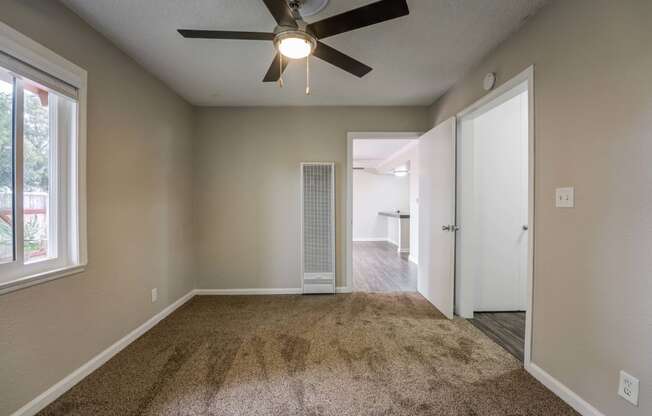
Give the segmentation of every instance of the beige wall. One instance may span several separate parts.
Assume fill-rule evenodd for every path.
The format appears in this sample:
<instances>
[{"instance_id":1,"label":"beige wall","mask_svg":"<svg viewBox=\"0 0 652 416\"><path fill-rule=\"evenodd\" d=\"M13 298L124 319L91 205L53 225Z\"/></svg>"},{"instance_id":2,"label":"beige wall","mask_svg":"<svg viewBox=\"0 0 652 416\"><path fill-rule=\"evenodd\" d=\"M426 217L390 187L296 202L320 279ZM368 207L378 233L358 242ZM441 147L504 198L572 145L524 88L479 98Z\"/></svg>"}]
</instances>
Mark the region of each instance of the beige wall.
<instances>
[{"instance_id":1,"label":"beige wall","mask_svg":"<svg viewBox=\"0 0 652 416\"><path fill-rule=\"evenodd\" d=\"M7 415L26 403L194 287L191 257L191 142L193 109L57 2L48 0L0 0L0 20L25 34L87 70L89 75L88 131L88 232L89 264L87 272L5 295L0 296L0 414ZM150 302L150 290L159 287L159 301L155 305Z\"/></svg>"},{"instance_id":2,"label":"beige wall","mask_svg":"<svg viewBox=\"0 0 652 416\"><path fill-rule=\"evenodd\" d=\"M409 213L410 201L410 177L398 177L393 175L373 173L363 170L354 170L352 176L352 234L353 240L387 240L389 230L396 228L394 238L399 230L396 222L391 222L389 217L379 215L379 212L394 212L398 210ZM395 237L394 241L399 241ZM397 226L388 226L390 224Z\"/></svg>"},{"instance_id":3,"label":"beige wall","mask_svg":"<svg viewBox=\"0 0 652 416\"><path fill-rule=\"evenodd\" d=\"M495 70L501 83L533 63L536 67L536 196L534 362L608 415L644 415L652 413L652 302L652 267L648 256L652 245L652 171L650 167L652 119L652 59L651 2L644 0L556 0L491 55L430 109L370 107L336 108L219 108L193 109L58 3L47 0L0 0L0 19L89 71L88 191L89 271L0 297L0 414L9 414L194 287L190 249L196 248L199 288L291 288L300 286L298 212L299 163L308 159L337 162L337 233L338 286L344 284L344 242L346 131L419 131L446 119L482 96L481 81L484 73ZM641 378L641 404L637 410L616 397L617 375L621 368ZM576 186L576 209L560 210L553 208L554 187ZM149 300L151 287L159 287L160 301L152 306Z\"/></svg>"},{"instance_id":4,"label":"beige wall","mask_svg":"<svg viewBox=\"0 0 652 416\"><path fill-rule=\"evenodd\" d=\"M557 0L545 8L519 32L497 49L431 108L432 125L436 124L455 114L483 95L482 80L485 73L495 70L499 82L504 82L530 65L535 64L535 107L536 157L534 317L533 361L605 414L623 416L652 414L652 264L650 258L652 243L652 81L652 29L652 2L645 0ZM616 396L619 369L624 369L641 379L640 408L633 407ZM576 208L570 210L554 209L554 189L563 186L576 186Z\"/></svg>"},{"instance_id":5,"label":"beige wall","mask_svg":"<svg viewBox=\"0 0 652 416\"><path fill-rule=\"evenodd\" d=\"M345 286L344 268L345 176L348 131L423 131L428 125L427 108L423 107L304 107L300 108L210 108L198 109L195 155L195 229L197 241L198 287L212 289L237 288L300 288L299 241L299 164L303 161L334 161L336 165L336 234L337 286Z\"/></svg>"}]
</instances>

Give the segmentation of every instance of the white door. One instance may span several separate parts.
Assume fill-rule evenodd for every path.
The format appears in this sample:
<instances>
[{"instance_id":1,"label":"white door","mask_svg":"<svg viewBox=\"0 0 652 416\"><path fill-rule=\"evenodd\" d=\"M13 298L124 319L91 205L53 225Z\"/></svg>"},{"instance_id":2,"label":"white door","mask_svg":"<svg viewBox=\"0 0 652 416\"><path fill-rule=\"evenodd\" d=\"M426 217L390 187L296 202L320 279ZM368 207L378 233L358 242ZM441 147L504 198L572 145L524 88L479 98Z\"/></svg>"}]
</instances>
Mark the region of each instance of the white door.
<instances>
[{"instance_id":1,"label":"white door","mask_svg":"<svg viewBox=\"0 0 652 416\"><path fill-rule=\"evenodd\" d=\"M472 208L475 212L476 228L473 236L476 246L472 259L475 263L475 311L521 311L526 309L526 286L528 233L527 229L528 207L528 97L526 91L479 115L474 120L473 132L474 154L474 187L475 193Z\"/></svg>"},{"instance_id":2,"label":"white door","mask_svg":"<svg viewBox=\"0 0 652 416\"><path fill-rule=\"evenodd\" d=\"M521 84L461 119L461 129L458 139L458 176L457 223L460 228L457 237L457 312L459 316L471 318L474 311L521 311L526 310L529 230L528 218L529 176L528 94L526 84Z\"/></svg>"},{"instance_id":3,"label":"white door","mask_svg":"<svg viewBox=\"0 0 652 416\"><path fill-rule=\"evenodd\" d=\"M419 242L418 291L447 317L452 320L454 313L454 273L455 219L455 143L456 125L455 118L451 118L423 135L419 140Z\"/></svg>"}]
</instances>

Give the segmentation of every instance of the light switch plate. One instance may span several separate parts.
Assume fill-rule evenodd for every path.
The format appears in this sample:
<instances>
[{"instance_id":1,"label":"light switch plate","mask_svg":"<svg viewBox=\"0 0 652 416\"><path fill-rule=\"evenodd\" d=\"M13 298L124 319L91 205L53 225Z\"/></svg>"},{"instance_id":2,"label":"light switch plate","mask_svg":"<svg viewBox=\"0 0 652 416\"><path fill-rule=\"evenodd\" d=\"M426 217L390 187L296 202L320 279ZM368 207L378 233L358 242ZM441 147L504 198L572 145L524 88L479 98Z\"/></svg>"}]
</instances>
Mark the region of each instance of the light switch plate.
<instances>
[{"instance_id":1,"label":"light switch plate","mask_svg":"<svg viewBox=\"0 0 652 416\"><path fill-rule=\"evenodd\" d=\"M574 187L567 187L563 188L556 188L556 208L574 208Z\"/></svg>"},{"instance_id":2,"label":"light switch plate","mask_svg":"<svg viewBox=\"0 0 652 416\"><path fill-rule=\"evenodd\" d=\"M158 290L159 289L155 288L151 290L151 299L152 303L153 303L157 302L158 298Z\"/></svg>"},{"instance_id":3,"label":"light switch plate","mask_svg":"<svg viewBox=\"0 0 652 416\"><path fill-rule=\"evenodd\" d=\"M620 376L618 392L619 395L626 400L636 406L638 406L639 383L638 379L623 371L620 371Z\"/></svg>"}]
</instances>

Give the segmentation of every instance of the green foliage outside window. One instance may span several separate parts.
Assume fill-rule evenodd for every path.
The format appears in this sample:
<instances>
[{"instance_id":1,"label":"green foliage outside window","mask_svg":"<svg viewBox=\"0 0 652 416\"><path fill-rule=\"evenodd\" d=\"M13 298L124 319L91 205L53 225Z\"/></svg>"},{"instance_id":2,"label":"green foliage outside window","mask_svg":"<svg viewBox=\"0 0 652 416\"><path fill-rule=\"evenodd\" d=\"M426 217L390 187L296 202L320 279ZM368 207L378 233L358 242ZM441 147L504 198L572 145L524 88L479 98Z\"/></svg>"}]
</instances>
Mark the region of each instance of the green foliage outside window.
<instances>
[{"instance_id":1,"label":"green foliage outside window","mask_svg":"<svg viewBox=\"0 0 652 416\"><path fill-rule=\"evenodd\" d=\"M42 105L38 96L31 93L25 92L24 99L24 140L23 144L24 162L24 192L49 192L49 108ZM13 149L12 94L0 91L0 194L8 194L12 193L13 175ZM35 216L30 217L26 216L25 220L24 237L26 252L39 250L45 230L41 230ZM13 241L12 228L5 218L0 220L0 244L9 244ZM3 206L4 209L12 208Z\"/></svg>"},{"instance_id":2,"label":"green foliage outside window","mask_svg":"<svg viewBox=\"0 0 652 416\"><path fill-rule=\"evenodd\" d=\"M26 192L48 192L49 140L49 120L48 107L41 106L38 96L30 94L25 94L24 137L24 158L25 170L24 187ZM11 192L13 172L12 153L12 98L10 94L0 92L0 191Z\"/></svg>"}]
</instances>

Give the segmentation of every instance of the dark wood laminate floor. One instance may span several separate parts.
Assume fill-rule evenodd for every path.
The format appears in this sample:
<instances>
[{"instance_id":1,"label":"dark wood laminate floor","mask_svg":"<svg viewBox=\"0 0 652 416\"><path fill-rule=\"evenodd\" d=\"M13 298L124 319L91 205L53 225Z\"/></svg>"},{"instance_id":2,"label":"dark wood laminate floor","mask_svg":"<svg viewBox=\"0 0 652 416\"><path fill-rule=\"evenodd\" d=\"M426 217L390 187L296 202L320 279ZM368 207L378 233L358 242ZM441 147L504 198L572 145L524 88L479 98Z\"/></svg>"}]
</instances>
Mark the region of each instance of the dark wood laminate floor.
<instances>
[{"instance_id":1,"label":"dark wood laminate floor","mask_svg":"<svg viewBox=\"0 0 652 416\"><path fill-rule=\"evenodd\" d=\"M524 359L525 316L525 312L475 312L474 319L468 320L477 328L521 361Z\"/></svg>"},{"instance_id":2,"label":"dark wood laminate floor","mask_svg":"<svg viewBox=\"0 0 652 416\"><path fill-rule=\"evenodd\" d=\"M407 253L398 253L395 245L385 242L353 242L353 290L360 292L417 292L417 265L409 261Z\"/></svg>"}]
</instances>

